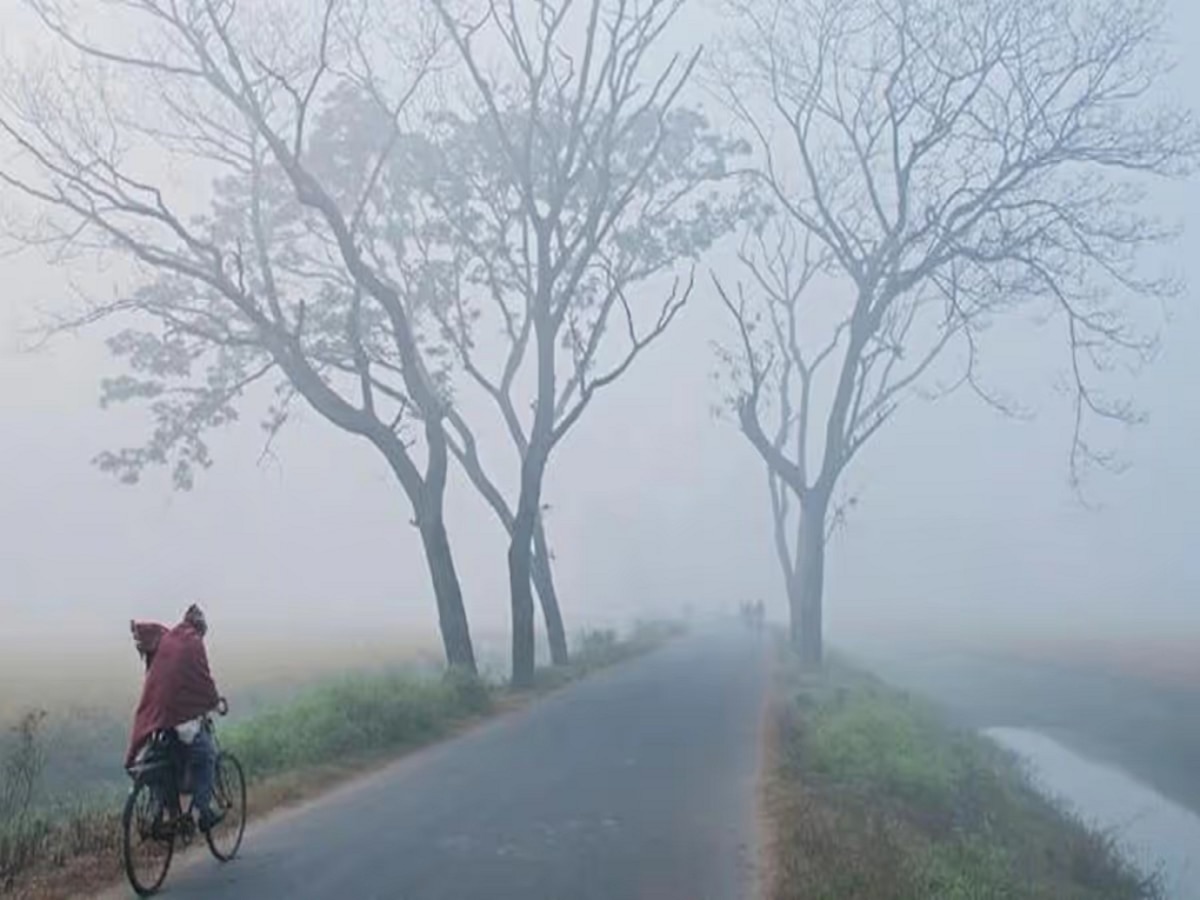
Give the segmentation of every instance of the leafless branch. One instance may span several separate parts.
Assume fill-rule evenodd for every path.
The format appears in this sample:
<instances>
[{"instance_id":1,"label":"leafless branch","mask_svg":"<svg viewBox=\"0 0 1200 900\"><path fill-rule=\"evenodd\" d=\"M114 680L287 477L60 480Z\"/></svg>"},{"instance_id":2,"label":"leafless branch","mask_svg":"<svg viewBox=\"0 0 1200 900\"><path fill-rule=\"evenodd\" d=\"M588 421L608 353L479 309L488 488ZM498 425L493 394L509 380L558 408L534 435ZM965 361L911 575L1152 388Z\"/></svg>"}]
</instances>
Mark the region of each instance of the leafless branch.
<instances>
[{"instance_id":1,"label":"leafless branch","mask_svg":"<svg viewBox=\"0 0 1200 900\"><path fill-rule=\"evenodd\" d=\"M729 0L744 29L731 37L714 72L719 91L757 146L759 166L747 168L748 181L773 211L747 229L738 255L756 300L722 298L741 328L740 353L725 352L741 427L776 477L802 499L810 492L826 505L843 470L911 394L920 392L954 346L962 348L965 372L949 386L968 386L1006 413L1016 409L979 384L978 343L988 321L1023 304L1046 301L1066 323L1069 373L1074 400L1072 480L1077 481L1082 460L1095 456L1083 433L1088 420L1138 421L1133 405L1105 397L1096 384L1117 356L1135 365L1148 359L1155 340L1135 330L1121 304L1136 296L1162 296L1177 285L1139 274L1140 252L1171 236L1141 210L1141 188L1129 175L1174 177L1194 169L1200 141L1188 114L1154 100L1154 87L1165 70L1157 46L1163 4L1107 2L1082 14L1075 0L1030 5L1011 0L981 0L950 7L927 0ZM784 455L789 443L767 438L760 423L763 350L746 338L753 309L771 324L769 345L785 364L775 367L781 426L802 431L794 456ZM821 400L825 420L819 472L808 475L811 357L838 368L831 394ZM829 339L807 332L799 312L824 308L814 319ZM820 289L810 268L812 243L818 247ZM820 298L821 291L848 298L845 306Z\"/></svg>"}]
</instances>

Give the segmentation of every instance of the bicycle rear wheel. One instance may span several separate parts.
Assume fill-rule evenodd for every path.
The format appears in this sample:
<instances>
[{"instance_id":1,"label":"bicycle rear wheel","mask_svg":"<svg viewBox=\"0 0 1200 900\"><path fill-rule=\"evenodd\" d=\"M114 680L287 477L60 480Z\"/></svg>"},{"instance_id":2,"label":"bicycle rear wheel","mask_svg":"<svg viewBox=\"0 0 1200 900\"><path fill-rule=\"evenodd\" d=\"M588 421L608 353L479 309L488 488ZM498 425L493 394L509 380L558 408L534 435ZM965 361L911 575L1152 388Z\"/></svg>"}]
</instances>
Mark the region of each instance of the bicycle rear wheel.
<instances>
[{"instance_id":1,"label":"bicycle rear wheel","mask_svg":"<svg viewBox=\"0 0 1200 900\"><path fill-rule=\"evenodd\" d=\"M128 881L139 896L150 896L158 891L166 878L174 852L174 831L159 785L138 779L127 798L122 817L124 865Z\"/></svg>"},{"instance_id":2,"label":"bicycle rear wheel","mask_svg":"<svg viewBox=\"0 0 1200 900\"><path fill-rule=\"evenodd\" d=\"M214 806L225 815L221 822L207 832L206 837L211 852L219 861L226 862L232 860L237 854L243 838L246 821L246 789L243 771L239 761L231 754L222 750L217 757L213 796Z\"/></svg>"}]
</instances>

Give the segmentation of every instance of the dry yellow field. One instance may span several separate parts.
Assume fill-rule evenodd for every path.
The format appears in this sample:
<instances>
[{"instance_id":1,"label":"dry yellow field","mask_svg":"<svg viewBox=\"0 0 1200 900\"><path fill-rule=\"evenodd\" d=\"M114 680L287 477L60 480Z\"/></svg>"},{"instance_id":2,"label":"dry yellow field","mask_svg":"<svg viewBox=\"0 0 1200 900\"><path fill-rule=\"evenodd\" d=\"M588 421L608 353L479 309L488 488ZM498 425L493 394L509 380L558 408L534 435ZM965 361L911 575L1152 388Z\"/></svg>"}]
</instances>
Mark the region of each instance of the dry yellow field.
<instances>
[{"instance_id":1,"label":"dry yellow field","mask_svg":"<svg viewBox=\"0 0 1200 900\"><path fill-rule=\"evenodd\" d=\"M1074 663L1106 669L1166 686L1200 688L1200 634L1178 636L1114 638L1025 640L1018 646L1018 653L1037 660Z\"/></svg>"},{"instance_id":2,"label":"dry yellow field","mask_svg":"<svg viewBox=\"0 0 1200 900\"><path fill-rule=\"evenodd\" d=\"M137 700L143 669L131 643L121 640L53 639L25 634L21 640L0 635L0 722L9 719L19 711L35 707L53 711L83 709L126 713ZM279 637L269 641L255 635L226 635L210 642L210 662L219 687L236 706L238 696L246 691L289 687L335 673L398 665L435 666L442 661L441 648L435 635L361 637L357 638Z\"/></svg>"}]
</instances>

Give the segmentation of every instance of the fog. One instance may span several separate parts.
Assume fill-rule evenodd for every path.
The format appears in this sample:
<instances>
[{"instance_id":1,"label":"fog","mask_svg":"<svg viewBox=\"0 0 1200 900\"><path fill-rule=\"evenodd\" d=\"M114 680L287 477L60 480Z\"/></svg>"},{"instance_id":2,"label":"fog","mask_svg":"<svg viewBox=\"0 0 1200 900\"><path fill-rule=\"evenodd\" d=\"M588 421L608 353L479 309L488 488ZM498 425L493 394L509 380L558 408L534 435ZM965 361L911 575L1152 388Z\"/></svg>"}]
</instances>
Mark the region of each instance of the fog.
<instances>
[{"instance_id":1,"label":"fog","mask_svg":"<svg viewBox=\"0 0 1200 900\"><path fill-rule=\"evenodd\" d=\"M251 413L213 439L215 464L189 493L173 492L166 473L153 471L136 488L122 485L90 464L97 452L139 442L147 426L137 409L100 410L99 378L117 371L96 332L64 337L35 352L24 349L39 311L70 299L72 286L103 297L113 290L118 273L57 266L28 252L3 258L3 348L0 375L0 654L15 645L68 648L125 641L129 617L172 618L193 600L206 605L216 647L224 635L437 635L429 577L407 501L376 452L309 413L288 427L265 458L262 431ZM1160 355L1131 385L1148 423L1109 435L1129 468L1120 475L1096 473L1085 486L1090 508L1069 487L1066 467L1071 435L1069 401L1050 384L1061 357L1030 321L993 332L986 350L990 377L1037 412L1029 421L1005 419L966 392L932 403L912 401L864 452L846 478L861 501L830 547L826 601L830 640L932 634L960 638L1028 632L1101 635L1129 630L1171 634L1200 627L1199 480L1196 474L1200 325L1192 288L1171 302ZM547 521L568 628L678 612L686 605L719 613L761 596L773 618L784 619L787 603L772 546L764 464L731 422L715 420L712 340L729 338L727 315L704 279L678 324L595 404L557 452L546 481ZM459 471L452 469L446 516L473 628L502 640L509 619L503 531ZM1168 264L1199 285L1200 236L1194 229L1169 249ZM1164 219L1177 221L1200 203L1200 188L1189 182L1160 193ZM1200 33L1200 9L1174 0L1175 34L1184 48ZM4 0L0 24L5 47L23 40L16 0ZM1193 98L1200 64L1191 53L1173 77L1181 98ZM508 441L495 423L478 432L497 460L510 461Z\"/></svg>"}]
</instances>

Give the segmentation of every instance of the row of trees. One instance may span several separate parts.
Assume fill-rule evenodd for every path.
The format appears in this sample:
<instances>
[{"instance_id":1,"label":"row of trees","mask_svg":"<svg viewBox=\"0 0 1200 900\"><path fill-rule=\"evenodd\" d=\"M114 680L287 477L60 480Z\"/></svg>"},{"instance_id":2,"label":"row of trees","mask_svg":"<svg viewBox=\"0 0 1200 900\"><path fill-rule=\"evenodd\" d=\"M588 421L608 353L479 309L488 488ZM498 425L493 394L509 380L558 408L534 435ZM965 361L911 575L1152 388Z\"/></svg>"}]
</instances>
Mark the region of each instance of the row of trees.
<instances>
[{"instance_id":1,"label":"row of trees","mask_svg":"<svg viewBox=\"0 0 1200 900\"><path fill-rule=\"evenodd\" d=\"M712 57L675 50L686 41L685 0L411 0L261 0L25 0L52 40L53 54L8 83L0 129L10 146L0 182L34 203L18 234L28 243L132 261L134 282L114 300L92 300L62 327L129 318L108 342L128 373L104 383L104 401L142 401L155 421L145 444L101 454L99 465L132 482L149 466L169 465L181 489L209 464L208 433L232 421L255 383L274 391L265 426L274 435L299 403L378 450L405 492L428 562L448 663L473 668L474 653L443 509L450 462L460 466L508 533L514 683L533 679L536 591L555 663L568 650L543 514L542 488L554 451L603 389L625 375L692 297L701 258L734 245L741 276L724 267L711 278L736 327L722 351L729 409L768 469L778 551L792 606L793 632L810 662L820 660L824 552L841 474L907 395L958 368L957 382L979 389L975 351L994 317L1034 305L1062 321L1076 400L1074 465L1095 457L1083 435L1088 414L1129 419L1134 412L1105 398L1093 379L1125 353L1141 359L1151 346L1131 325L1128 298L1171 291L1170 281L1139 277L1139 252L1169 235L1142 212L1146 176L1184 174L1195 159L1196 138L1186 113L1152 103L1161 82L1161 4L1151 1L731 0L725 10L736 27ZM459 393L478 389L498 413L516 462L511 472L491 472ZM688 92L703 81L717 93L726 122L717 128Z\"/></svg>"},{"instance_id":2,"label":"row of trees","mask_svg":"<svg viewBox=\"0 0 1200 900\"><path fill-rule=\"evenodd\" d=\"M653 278L709 246L732 219L703 188L723 175L731 149L699 113L678 103L697 56L651 59L680 3L510 3L466 11L445 0L408 4L359 0L239 4L218 0L62 4L33 0L28 4L67 56L21 80L0 126L22 153L2 178L51 213L28 238L64 249L120 253L137 262L144 279L115 301L92 305L68 325L133 314L132 323L109 341L130 372L104 384L105 401L146 400L157 424L145 445L102 454L99 465L132 482L150 465L169 464L182 488L208 463L207 433L236 417L238 403L255 382L273 380L276 399L266 425L276 432L296 401L373 446L384 458L410 502L429 566L448 663L473 668L474 654L443 508L450 459L456 458L510 535L513 681L524 685L533 678L536 584L555 662L566 661L567 647L542 516L542 487L553 451L600 393L664 332L692 292L690 276L661 287ZM459 373L484 390L499 411L519 462L514 478L487 471L473 428L456 401ZM99 10L122 40L101 41L87 13ZM186 190L204 180L212 189L198 200ZM185 184L172 190L170 167L184 174Z\"/></svg>"}]
</instances>

